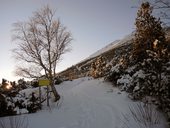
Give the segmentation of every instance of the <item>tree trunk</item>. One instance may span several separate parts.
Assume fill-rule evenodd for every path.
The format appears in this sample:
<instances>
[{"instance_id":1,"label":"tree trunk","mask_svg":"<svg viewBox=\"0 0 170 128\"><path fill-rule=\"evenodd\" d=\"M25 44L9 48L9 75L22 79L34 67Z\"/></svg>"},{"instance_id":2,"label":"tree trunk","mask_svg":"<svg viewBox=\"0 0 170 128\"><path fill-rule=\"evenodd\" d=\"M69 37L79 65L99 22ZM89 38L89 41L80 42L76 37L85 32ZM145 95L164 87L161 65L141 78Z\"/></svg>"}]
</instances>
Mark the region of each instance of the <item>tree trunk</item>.
<instances>
[{"instance_id":1,"label":"tree trunk","mask_svg":"<svg viewBox=\"0 0 170 128\"><path fill-rule=\"evenodd\" d=\"M54 95L55 99L54 101L56 102L57 101L60 99L60 96L56 89L54 85L54 81L52 79L51 81L51 85L50 83L52 91Z\"/></svg>"}]
</instances>

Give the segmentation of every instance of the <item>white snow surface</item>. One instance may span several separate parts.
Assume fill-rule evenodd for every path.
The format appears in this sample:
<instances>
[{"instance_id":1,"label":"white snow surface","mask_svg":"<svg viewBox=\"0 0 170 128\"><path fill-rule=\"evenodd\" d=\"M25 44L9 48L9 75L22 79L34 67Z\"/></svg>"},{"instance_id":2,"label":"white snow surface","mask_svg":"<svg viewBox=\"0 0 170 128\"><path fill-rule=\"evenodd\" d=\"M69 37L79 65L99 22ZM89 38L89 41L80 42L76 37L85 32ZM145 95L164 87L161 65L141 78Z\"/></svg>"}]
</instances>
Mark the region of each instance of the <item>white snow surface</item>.
<instances>
[{"instance_id":1,"label":"white snow surface","mask_svg":"<svg viewBox=\"0 0 170 128\"><path fill-rule=\"evenodd\" d=\"M121 40L117 40L107 45L103 48L94 53L84 60L88 59L98 56L105 52L115 48L122 45L126 43L130 43L127 41L129 41L133 38L133 34L133 33L126 36Z\"/></svg>"},{"instance_id":2,"label":"white snow surface","mask_svg":"<svg viewBox=\"0 0 170 128\"><path fill-rule=\"evenodd\" d=\"M29 128L122 128L126 121L122 115L128 115L129 111L129 106L133 106L138 103L133 101L128 98L128 94L124 92L120 92L118 88L113 87L111 83L105 82L101 79L97 79L95 80L91 78L87 77L85 78L81 78L71 81L66 81L59 85L56 85L56 87L61 96L59 103L55 103L51 102L50 104L50 108L44 105L43 109L33 114L23 114L28 118ZM161 122L152 128L165 128L165 124L163 116L159 113L161 117ZM128 125L132 128L137 128L137 124L129 115L129 119Z\"/></svg>"}]
</instances>

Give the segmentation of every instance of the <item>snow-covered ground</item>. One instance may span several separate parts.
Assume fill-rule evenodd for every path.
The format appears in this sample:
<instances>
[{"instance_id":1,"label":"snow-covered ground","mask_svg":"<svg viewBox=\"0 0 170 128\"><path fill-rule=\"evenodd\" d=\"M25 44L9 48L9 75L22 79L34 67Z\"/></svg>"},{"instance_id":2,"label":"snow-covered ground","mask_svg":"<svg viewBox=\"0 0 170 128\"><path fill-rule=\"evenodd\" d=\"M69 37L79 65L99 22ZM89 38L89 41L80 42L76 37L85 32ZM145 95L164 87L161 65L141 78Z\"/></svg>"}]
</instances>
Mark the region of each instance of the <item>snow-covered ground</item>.
<instances>
[{"instance_id":1,"label":"snow-covered ground","mask_svg":"<svg viewBox=\"0 0 170 128\"><path fill-rule=\"evenodd\" d=\"M135 106L138 102L134 102L128 98L127 93L121 92L116 88L111 85L111 83L104 82L102 79L95 80L91 78L81 78L76 80L63 82L62 84L56 86L57 89L61 96L61 100L57 103L50 103L50 108L46 107L36 113L32 114L25 114L28 120L29 128L121 128L125 127L132 128L141 128L138 123L132 117L129 113L129 106ZM160 122L153 126L147 128L165 128L165 124L163 116L159 112Z\"/></svg>"}]
</instances>

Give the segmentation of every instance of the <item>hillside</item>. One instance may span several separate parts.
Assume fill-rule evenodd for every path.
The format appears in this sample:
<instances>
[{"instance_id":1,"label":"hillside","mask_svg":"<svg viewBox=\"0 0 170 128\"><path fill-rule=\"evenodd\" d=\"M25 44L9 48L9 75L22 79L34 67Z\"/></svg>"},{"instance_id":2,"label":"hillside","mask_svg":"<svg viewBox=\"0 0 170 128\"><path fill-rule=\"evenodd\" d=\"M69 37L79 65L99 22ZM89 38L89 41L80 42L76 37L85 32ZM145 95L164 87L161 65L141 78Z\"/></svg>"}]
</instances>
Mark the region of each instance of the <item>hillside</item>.
<instances>
[{"instance_id":1,"label":"hillside","mask_svg":"<svg viewBox=\"0 0 170 128\"><path fill-rule=\"evenodd\" d=\"M91 70L91 66L93 62L94 63L98 57L102 57L105 58L106 63L111 65L112 67L119 63L124 61L126 59L127 62L132 55L131 52L133 48L132 47L132 40L134 36L134 32L132 32L132 33L124 37L123 39L114 41L103 48L95 52L91 55L80 62L74 65L59 73L57 74L61 77L67 80L70 79L70 80L87 76L90 76L89 71ZM170 40L170 27L168 27L164 30L166 31L166 36L167 40ZM168 49L170 49L169 47L168 45ZM104 75L106 75L105 73Z\"/></svg>"},{"instance_id":2,"label":"hillside","mask_svg":"<svg viewBox=\"0 0 170 128\"><path fill-rule=\"evenodd\" d=\"M109 44L103 48L94 53L87 58L88 59L93 58L99 56L104 53L111 50L115 49L120 46L126 44L124 43L128 43L128 41L132 39L132 34L130 34L126 36L121 40L117 40Z\"/></svg>"},{"instance_id":3,"label":"hillside","mask_svg":"<svg viewBox=\"0 0 170 128\"><path fill-rule=\"evenodd\" d=\"M120 61L125 54L128 55L130 55L130 52L132 48L132 43L133 33L126 36L122 39L121 40L117 40L113 42L101 49L91 55L85 59L73 66L59 73L59 77L60 76L65 79L73 79L82 77L89 76L89 73L91 65L99 56L106 58L107 63L113 63L111 64L116 65L116 63Z\"/></svg>"}]
</instances>

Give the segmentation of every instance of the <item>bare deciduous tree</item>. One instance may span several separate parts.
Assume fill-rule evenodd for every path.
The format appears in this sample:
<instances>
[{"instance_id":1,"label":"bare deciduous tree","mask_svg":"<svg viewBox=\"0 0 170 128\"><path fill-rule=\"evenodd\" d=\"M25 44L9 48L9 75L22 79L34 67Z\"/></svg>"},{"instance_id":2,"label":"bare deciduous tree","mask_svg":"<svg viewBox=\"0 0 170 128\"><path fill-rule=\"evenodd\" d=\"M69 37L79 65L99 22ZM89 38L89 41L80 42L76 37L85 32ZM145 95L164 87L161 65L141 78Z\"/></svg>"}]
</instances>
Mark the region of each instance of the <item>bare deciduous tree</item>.
<instances>
[{"instance_id":1,"label":"bare deciduous tree","mask_svg":"<svg viewBox=\"0 0 170 128\"><path fill-rule=\"evenodd\" d=\"M63 26L59 19L54 19L55 10L54 12L49 6L46 6L33 13L33 16L26 22L20 22L14 23L13 32L14 32L13 37L13 38L16 42L17 46L17 48L13 49L13 51L14 55L17 60L17 61L21 62L17 67L16 71L16 75L25 76L23 77L32 78L38 78L42 75L41 74L40 72L44 71L45 72L45 76L50 80L50 84L56 101L60 99L60 97L57 91L54 86L54 78L56 69L56 65L60 59L63 54L70 50L69 46L72 40L72 36L65 26Z\"/></svg>"}]
</instances>

